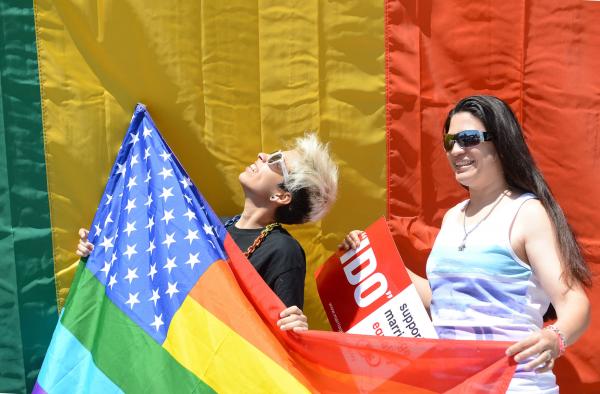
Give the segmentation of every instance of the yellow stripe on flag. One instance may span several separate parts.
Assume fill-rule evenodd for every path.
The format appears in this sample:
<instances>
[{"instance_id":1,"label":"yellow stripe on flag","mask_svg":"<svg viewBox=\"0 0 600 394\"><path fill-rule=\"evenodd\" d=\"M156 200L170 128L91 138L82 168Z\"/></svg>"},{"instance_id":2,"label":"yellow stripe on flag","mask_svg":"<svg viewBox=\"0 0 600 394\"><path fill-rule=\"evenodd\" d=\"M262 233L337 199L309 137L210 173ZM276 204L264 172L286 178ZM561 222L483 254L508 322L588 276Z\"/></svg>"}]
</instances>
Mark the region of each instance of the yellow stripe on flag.
<instances>
[{"instance_id":1,"label":"yellow stripe on flag","mask_svg":"<svg viewBox=\"0 0 600 394\"><path fill-rule=\"evenodd\" d=\"M218 392L228 393L249 392L270 392L303 393L309 392L305 386L271 359L240 336L194 300L187 298L173 319L166 340L162 346L179 362Z\"/></svg>"}]
</instances>

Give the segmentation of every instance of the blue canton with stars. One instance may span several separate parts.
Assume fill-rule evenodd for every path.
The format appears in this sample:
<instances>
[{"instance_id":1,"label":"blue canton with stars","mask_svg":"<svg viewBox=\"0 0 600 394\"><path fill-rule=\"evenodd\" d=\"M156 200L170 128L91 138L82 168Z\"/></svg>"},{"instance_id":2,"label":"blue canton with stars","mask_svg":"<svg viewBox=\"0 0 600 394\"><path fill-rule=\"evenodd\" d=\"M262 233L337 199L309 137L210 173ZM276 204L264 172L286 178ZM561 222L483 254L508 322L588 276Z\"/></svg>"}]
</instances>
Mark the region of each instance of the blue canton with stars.
<instances>
[{"instance_id":1,"label":"blue canton with stars","mask_svg":"<svg viewBox=\"0 0 600 394\"><path fill-rule=\"evenodd\" d=\"M164 342L171 321L191 289L211 264L217 260L226 258L223 245L226 231L217 217L196 188L160 134L145 107L138 104L109 178L106 188L90 230L89 239L95 246L87 262L87 267L106 288L106 294L116 305L160 344Z\"/></svg>"}]
</instances>

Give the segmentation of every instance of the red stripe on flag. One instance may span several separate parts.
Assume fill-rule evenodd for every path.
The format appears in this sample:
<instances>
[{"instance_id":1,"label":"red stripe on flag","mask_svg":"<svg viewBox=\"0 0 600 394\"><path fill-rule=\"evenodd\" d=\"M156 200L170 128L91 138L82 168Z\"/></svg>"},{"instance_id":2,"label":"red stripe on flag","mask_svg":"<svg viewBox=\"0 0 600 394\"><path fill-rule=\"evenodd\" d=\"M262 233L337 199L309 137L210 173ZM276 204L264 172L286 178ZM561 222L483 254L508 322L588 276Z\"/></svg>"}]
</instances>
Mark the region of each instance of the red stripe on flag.
<instances>
[{"instance_id":1,"label":"red stripe on flag","mask_svg":"<svg viewBox=\"0 0 600 394\"><path fill-rule=\"evenodd\" d=\"M509 344L501 342L449 341L350 335L331 332L311 331L299 334L280 331L276 325L278 313L285 307L264 282L228 235L224 244L230 259L229 265L223 262L215 263L202 277L189 295L257 348L279 363L310 389L321 391L355 392L372 390L409 393L442 392L467 389L471 392L500 392L505 390L514 372L514 365L510 366L503 352Z\"/></svg>"}]
</instances>

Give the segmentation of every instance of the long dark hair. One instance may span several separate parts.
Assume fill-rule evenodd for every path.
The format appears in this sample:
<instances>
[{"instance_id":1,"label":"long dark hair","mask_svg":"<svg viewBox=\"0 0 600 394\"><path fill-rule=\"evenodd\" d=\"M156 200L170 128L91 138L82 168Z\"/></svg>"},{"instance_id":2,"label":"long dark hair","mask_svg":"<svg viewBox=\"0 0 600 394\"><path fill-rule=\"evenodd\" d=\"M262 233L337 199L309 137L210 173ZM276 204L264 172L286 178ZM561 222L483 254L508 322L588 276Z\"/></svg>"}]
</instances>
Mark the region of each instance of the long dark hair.
<instances>
[{"instance_id":1,"label":"long dark hair","mask_svg":"<svg viewBox=\"0 0 600 394\"><path fill-rule=\"evenodd\" d=\"M444 133L448 132L452 116L460 112L468 112L482 122L487 132L491 133L493 142L500 159L505 178L511 189L535 194L547 211L554 226L561 256L561 261L567 285L571 286L576 283L587 287L591 286L591 276L589 268L584 260L579 246L562 210L554 198L551 191L534 162L533 158L525 142L522 130L514 114L508 105L497 97L480 95L463 98L449 113L444 125Z\"/></svg>"}]
</instances>

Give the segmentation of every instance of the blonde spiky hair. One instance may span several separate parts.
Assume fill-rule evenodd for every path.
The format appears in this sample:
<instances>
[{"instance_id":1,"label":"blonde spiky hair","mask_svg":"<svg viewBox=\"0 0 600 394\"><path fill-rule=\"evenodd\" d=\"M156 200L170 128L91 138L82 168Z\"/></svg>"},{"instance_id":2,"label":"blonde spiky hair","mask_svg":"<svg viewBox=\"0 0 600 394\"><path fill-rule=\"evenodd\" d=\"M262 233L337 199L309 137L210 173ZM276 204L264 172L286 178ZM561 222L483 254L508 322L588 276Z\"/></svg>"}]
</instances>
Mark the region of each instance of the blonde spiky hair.
<instances>
[{"instance_id":1,"label":"blonde spiky hair","mask_svg":"<svg viewBox=\"0 0 600 394\"><path fill-rule=\"evenodd\" d=\"M328 147L328 144L324 144L319 141L315 133L310 133L296 139L293 147L299 154L299 159L295 162L293 167L285 184L286 189L294 195L294 192L304 189L308 191L308 196L309 206L302 222L312 222L321 219L329 210L335 201L337 196L338 178L338 168L331 158Z\"/></svg>"}]
</instances>

